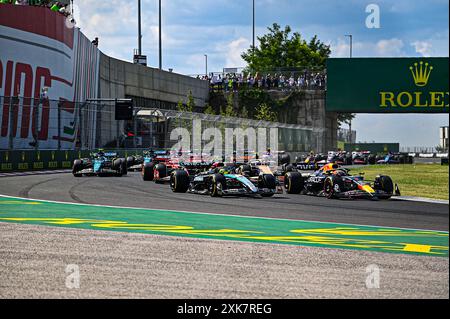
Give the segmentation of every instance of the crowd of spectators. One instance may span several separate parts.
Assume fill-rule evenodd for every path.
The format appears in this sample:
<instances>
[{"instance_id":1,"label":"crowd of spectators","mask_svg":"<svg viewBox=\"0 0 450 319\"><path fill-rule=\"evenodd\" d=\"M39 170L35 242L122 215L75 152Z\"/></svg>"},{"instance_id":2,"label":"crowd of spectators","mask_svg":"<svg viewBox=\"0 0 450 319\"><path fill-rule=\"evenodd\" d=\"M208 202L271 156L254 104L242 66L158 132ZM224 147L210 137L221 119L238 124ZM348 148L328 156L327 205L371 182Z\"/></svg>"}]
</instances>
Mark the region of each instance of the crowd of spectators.
<instances>
[{"instance_id":1,"label":"crowd of spectators","mask_svg":"<svg viewBox=\"0 0 450 319\"><path fill-rule=\"evenodd\" d=\"M239 74L212 74L209 76L198 76L197 78L211 82L210 83L211 90L215 91L236 92L243 88L258 88L268 90L279 90L283 91L302 90L322 90L326 89L327 76L325 72L311 72L306 71L302 72L299 72L287 74L283 73L279 74L277 73L264 75L257 73L253 75Z\"/></svg>"},{"instance_id":2,"label":"crowd of spectators","mask_svg":"<svg viewBox=\"0 0 450 319\"><path fill-rule=\"evenodd\" d=\"M71 15L70 14L67 4L61 3L63 2L48 0L0 0L0 4L24 5L33 6L41 6L46 7L53 11L62 13L63 14L67 16Z\"/></svg>"}]
</instances>

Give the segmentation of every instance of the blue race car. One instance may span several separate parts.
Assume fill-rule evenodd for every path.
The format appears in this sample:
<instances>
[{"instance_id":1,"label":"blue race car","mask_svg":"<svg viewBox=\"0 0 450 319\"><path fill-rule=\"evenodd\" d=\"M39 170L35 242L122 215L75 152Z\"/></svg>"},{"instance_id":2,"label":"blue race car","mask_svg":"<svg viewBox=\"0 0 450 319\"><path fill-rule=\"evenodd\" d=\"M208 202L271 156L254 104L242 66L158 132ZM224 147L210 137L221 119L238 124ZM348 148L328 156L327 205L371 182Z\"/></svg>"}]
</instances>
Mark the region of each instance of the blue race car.
<instances>
[{"instance_id":1,"label":"blue race car","mask_svg":"<svg viewBox=\"0 0 450 319\"><path fill-rule=\"evenodd\" d=\"M384 159L380 160L377 161L377 164L400 164L400 162L399 157L392 153L390 153L386 155Z\"/></svg>"},{"instance_id":2,"label":"blue race car","mask_svg":"<svg viewBox=\"0 0 450 319\"><path fill-rule=\"evenodd\" d=\"M127 164L125 158L119 158L117 153L113 152L105 152L102 150L100 150L96 153L91 153L91 158L79 159L75 160L73 165L72 172L74 177L91 176L120 176L127 175Z\"/></svg>"},{"instance_id":3,"label":"blue race car","mask_svg":"<svg viewBox=\"0 0 450 319\"><path fill-rule=\"evenodd\" d=\"M159 157L160 156L167 156L169 152L165 151L161 150L162 151L147 150L149 151L144 151L142 155L138 155L128 156L127 159L127 165L128 171L142 171L144 165L150 163L155 162L155 158Z\"/></svg>"}]
</instances>

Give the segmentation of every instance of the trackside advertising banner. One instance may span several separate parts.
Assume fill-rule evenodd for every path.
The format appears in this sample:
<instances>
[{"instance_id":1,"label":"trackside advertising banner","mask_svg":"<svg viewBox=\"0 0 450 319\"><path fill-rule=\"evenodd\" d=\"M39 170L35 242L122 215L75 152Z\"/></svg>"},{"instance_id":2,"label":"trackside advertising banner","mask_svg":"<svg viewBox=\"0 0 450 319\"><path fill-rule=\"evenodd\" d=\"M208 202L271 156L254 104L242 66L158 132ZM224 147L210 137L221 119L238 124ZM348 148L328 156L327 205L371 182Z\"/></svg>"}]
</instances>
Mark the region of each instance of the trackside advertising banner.
<instances>
[{"instance_id":1,"label":"trackside advertising banner","mask_svg":"<svg viewBox=\"0 0 450 319\"><path fill-rule=\"evenodd\" d=\"M328 60L327 67L328 80L327 87L327 111L334 112L357 113L449 113L449 58L362 58L342 59L334 58Z\"/></svg>"},{"instance_id":2,"label":"trackside advertising banner","mask_svg":"<svg viewBox=\"0 0 450 319\"><path fill-rule=\"evenodd\" d=\"M34 132L36 132L40 149L56 149L60 139L61 149L74 149L79 129L77 102L82 102L89 98L98 98L99 51L78 29L71 26L66 17L45 7L23 6L0 4L0 96L5 97L0 106L0 149L8 149L12 140L14 149L22 149L33 148ZM48 99L61 102L60 122L58 126L58 103L51 104L46 100L39 100L43 86L48 88ZM20 96L19 102L8 98L12 96Z\"/></svg>"}]
</instances>

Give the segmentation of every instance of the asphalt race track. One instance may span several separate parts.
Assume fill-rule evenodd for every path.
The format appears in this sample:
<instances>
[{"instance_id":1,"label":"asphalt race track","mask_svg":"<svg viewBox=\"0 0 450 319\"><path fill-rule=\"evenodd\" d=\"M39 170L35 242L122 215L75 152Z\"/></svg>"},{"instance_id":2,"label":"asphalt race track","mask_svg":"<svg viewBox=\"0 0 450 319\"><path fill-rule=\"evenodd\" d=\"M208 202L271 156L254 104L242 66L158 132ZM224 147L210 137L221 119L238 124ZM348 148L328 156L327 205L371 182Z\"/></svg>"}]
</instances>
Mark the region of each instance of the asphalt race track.
<instances>
[{"instance_id":1,"label":"asphalt race track","mask_svg":"<svg viewBox=\"0 0 450 319\"><path fill-rule=\"evenodd\" d=\"M448 205L440 204L411 202L394 200L384 201L352 200L328 200L324 198L296 195L277 195L272 198L214 198L190 194L173 194L168 185L159 185L152 182L144 182L138 173L130 173L125 177L89 177L75 178L70 174L23 176L0 178L0 194L28 198L91 204L199 212L210 213L265 217L282 219L305 220L391 227L445 231L449 231L449 216Z\"/></svg>"},{"instance_id":2,"label":"asphalt race track","mask_svg":"<svg viewBox=\"0 0 450 319\"><path fill-rule=\"evenodd\" d=\"M285 223L305 221L389 227L399 228L395 230L384 229L385 233L397 231L401 228L442 232L417 231L415 236L439 235L443 257L436 257L431 254L386 253L377 251L342 249L330 247L291 245L198 237L193 238L159 233L107 231L90 227L78 229L59 225L50 225L56 221L52 219L43 224L21 223L21 219L5 222L1 219L17 211L24 216L33 216L26 208L40 212L50 211L45 205L63 209L64 205L42 203L39 211L39 203L24 203L12 198L0 198L0 298L262 298L449 298L448 230L449 216L448 205L399 201L334 200L296 195L277 195L270 199L247 198L214 198L189 194L173 194L168 186L143 181L138 173L130 173L125 177L91 177L75 178L70 174L61 174L0 177L0 194L15 197L77 203L219 214L218 218L205 215L205 221L219 219L224 215L234 215L291 220ZM93 207L69 205L80 211L79 215L72 213L71 217L94 218L101 227L102 208ZM133 214L147 215L147 211L134 212L124 209L123 220L114 222L116 227L159 227L162 225L132 224ZM75 289L67 288L67 265L78 265L81 276L80 286ZM380 286L367 288L367 268L373 265L380 268ZM194 213L188 213L175 226L194 221ZM250 227L263 222L246 219L239 227ZM69 217L55 209L50 216ZM62 221L66 224L80 222L75 219ZM405 236L401 242L407 242Z\"/></svg>"}]
</instances>

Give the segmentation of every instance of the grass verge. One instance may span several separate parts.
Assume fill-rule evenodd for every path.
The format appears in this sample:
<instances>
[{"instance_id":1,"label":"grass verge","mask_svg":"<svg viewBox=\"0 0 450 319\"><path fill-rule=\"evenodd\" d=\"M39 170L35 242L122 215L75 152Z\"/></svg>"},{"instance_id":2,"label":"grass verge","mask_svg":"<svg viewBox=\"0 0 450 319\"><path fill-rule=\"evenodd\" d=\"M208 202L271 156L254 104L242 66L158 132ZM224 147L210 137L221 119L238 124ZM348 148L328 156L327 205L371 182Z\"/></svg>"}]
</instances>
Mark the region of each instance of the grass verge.
<instances>
[{"instance_id":1,"label":"grass verge","mask_svg":"<svg viewBox=\"0 0 450 319\"><path fill-rule=\"evenodd\" d=\"M417 164L413 165L382 165L368 166L353 170L353 175L357 172L364 172L367 179L372 180L378 175L387 175L391 177L395 183L399 185L402 195L403 196L411 196L445 200L449 200L449 166L442 166L438 164Z\"/></svg>"}]
</instances>

